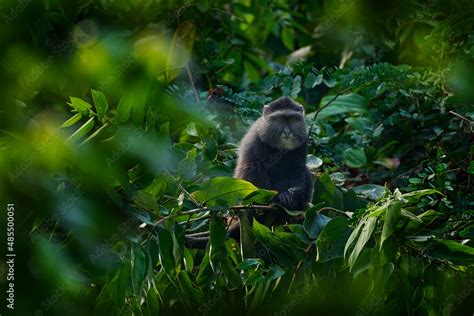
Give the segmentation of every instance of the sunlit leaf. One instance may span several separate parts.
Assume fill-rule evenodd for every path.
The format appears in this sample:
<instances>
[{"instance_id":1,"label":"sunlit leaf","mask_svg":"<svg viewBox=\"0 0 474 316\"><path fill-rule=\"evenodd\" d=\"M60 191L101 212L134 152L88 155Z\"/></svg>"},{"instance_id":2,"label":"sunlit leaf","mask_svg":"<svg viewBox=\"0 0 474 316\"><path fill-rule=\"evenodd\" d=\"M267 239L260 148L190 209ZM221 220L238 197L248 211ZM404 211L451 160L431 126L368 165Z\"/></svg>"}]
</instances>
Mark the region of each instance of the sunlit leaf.
<instances>
[{"instance_id":1,"label":"sunlit leaf","mask_svg":"<svg viewBox=\"0 0 474 316\"><path fill-rule=\"evenodd\" d=\"M401 203L399 202L394 202L389 205L385 214L385 218L383 227L382 234L380 241L380 249L382 248L384 241L390 237L393 233L396 230L399 219L401 215Z\"/></svg>"},{"instance_id":2,"label":"sunlit leaf","mask_svg":"<svg viewBox=\"0 0 474 316\"><path fill-rule=\"evenodd\" d=\"M70 97L71 102L69 103L68 104L73 108L75 112L78 112L82 114L83 115L88 115L91 108L91 105L87 102L79 98L74 97Z\"/></svg>"},{"instance_id":3,"label":"sunlit leaf","mask_svg":"<svg viewBox=\"0 0 474 316\"><path fill-rule=\"evenodd\" d=\"M350 256L349 255L348 263L351 270L354 265L361 251L372 235L376 225L377 221L377 217L367 217L362 219L363 225L361 232L354 247Z\"/></svg>"},{"instance_id":4,"label":"sunlit leaf","mask_svg":"<svg viewBox=\"0 0 474 316\"><path fill-rule=\"evenodd\" d=\"M203 185L201 190L192 193L193 197L199 202L204 203L209 206L232 206L237 204L237 202L242 201L246 196L259 189L249 182L240 179L227 177L218 177L213 179L212 179Z\"/></svg>"},{"instance_id":5,"label":"sunlit leaf","mask_svg":"<svg viewBox=\"0 0 474 316\"><path fill-rule=\"evenodd\" d=\"M78 122L82 117L82 114L80 113L76 113L76 114L64 122L60 127L61 128L63 128L71 126Z\"/></svg>"},{"instance_id":6,"label":"sunlit leaf","mask_svg":"<svg viewBox=\"0 0 474 316\"><path fill-rule=\"evenodd\" d=\"M82 138L95 126L94 117L92 117L86 122L70 136L67 140L67 141L71 142L75 142Z\"/></svg>"},{"instance_id":7,"label":"sunlit leaf","mask_svg":"<svg viewBox=\"0 0 474 316\"><path fill-rule=\"evenodd\" d=\"M94 103L99 120L103 122L104 121L105 113L107 112L108 108L108 103L105 95L100 91L94 90L92 88L92 95Z\"/></svg>"}]
</instances>

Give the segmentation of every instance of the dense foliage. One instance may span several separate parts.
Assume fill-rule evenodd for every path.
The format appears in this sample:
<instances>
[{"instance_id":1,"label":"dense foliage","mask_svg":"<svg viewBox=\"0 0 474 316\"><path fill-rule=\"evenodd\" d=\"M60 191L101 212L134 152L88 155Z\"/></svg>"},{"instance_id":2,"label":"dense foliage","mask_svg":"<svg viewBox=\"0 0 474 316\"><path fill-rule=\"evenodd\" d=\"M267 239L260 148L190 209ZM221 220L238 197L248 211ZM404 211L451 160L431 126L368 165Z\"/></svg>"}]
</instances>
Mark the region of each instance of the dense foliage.
<instances>
[{"instance_id":1,"label":"dense foliage","mask_svg":"<svg viewBox=\"0 0 474 316\"><path fill-rule=\"evenodd\" d=\"M296 4L290 1L197 2L140 0L132 1L9 1L0 4L3 25L0 37L6 48L0 51L3 106L0 110L0 191L4 204L15 204L15 312L20 315L82 314L115 315L259 313L381 314L472 315L474 292L474 144L474 99L472 73L474 69L473 4L469 1L321 1ZM305 212L282 210L270 202L275 193L232 177L239 141L266 103L282 95L290 96L305 106L310 142L307 164L316 177L312 205ZM251 209L266 213L286 212L295 219L282 226L270 226L263 222L242 222L242 241L229 238L225 221ZM210 237L206 250L185 247L185 237ZM1 284L6 287L7 258L1 258ZM6 227L6 215L0 221Z\"/></svg>"}]
</instances>

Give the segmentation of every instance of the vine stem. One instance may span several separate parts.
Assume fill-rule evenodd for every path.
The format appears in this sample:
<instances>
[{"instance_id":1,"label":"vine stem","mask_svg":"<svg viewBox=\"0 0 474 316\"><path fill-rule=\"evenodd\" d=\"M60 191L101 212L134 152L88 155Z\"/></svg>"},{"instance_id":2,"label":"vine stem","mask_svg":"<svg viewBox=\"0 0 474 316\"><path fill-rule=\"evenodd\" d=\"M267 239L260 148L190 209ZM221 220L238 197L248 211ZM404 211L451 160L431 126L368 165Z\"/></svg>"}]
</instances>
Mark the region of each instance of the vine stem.
<instances>
[{"instance_id":1,"label":"vine stem","mask_svg":"<svg viewBox=\"0 0 474 316\"><path fill-rule=\"evenodd\" d=\"M334 101L335 101L337 97L341 95L338 91L335 96L329 101L324 105L318 109L315 113L311 124L308 132L308 136L310 136L311 132L316 121L316 119L318 115L322 110L328 106Z\"/></svg>"}]
</instances>

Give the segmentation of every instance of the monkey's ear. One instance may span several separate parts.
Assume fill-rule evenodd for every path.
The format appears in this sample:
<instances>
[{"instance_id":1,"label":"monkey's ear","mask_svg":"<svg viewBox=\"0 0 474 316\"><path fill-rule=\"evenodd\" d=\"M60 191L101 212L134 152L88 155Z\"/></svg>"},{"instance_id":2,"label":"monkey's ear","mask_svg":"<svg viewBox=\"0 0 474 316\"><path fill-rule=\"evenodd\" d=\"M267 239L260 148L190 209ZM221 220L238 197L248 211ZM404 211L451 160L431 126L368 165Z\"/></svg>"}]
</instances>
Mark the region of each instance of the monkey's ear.
<instances>
[{"instance_id":1,"label":"monkey's ear","mask_svg":"<svg viewBox=\"0 0 474 316\"><path fill-rule=\"evenodd\" d=\"M270 112L270 105L264 105L263 109L262 110L262 114L265 116L269 114Z\"/></svg>"}]
</instances>

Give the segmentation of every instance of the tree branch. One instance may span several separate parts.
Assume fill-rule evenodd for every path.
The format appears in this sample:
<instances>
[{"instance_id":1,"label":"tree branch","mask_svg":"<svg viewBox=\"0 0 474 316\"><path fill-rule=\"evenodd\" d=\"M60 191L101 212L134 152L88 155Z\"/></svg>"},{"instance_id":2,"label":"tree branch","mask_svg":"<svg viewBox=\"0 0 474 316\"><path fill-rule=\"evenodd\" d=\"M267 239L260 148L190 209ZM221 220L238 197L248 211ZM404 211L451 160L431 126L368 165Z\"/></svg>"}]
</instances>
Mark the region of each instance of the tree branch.
<instances>
[{"instance_id":1,"label":"tree branch","mask_svg":"<svg viewBox=\"0 0 474 316\"><path fill-rule=\"evenodd\" d=\"M206 211L210 211L209 208L205 207L202 207L194 209L166 216L160 219L153 224L153 226L157 226L161 224L166 220L185 215L189 215L192 214ZM260 210L273 211L277 211L282 210L278 207L265 205L238 205L236 206L230 207L227 209L232 210L242 210L246 209L251 210Z\"/></svg>"}]
</instances>

